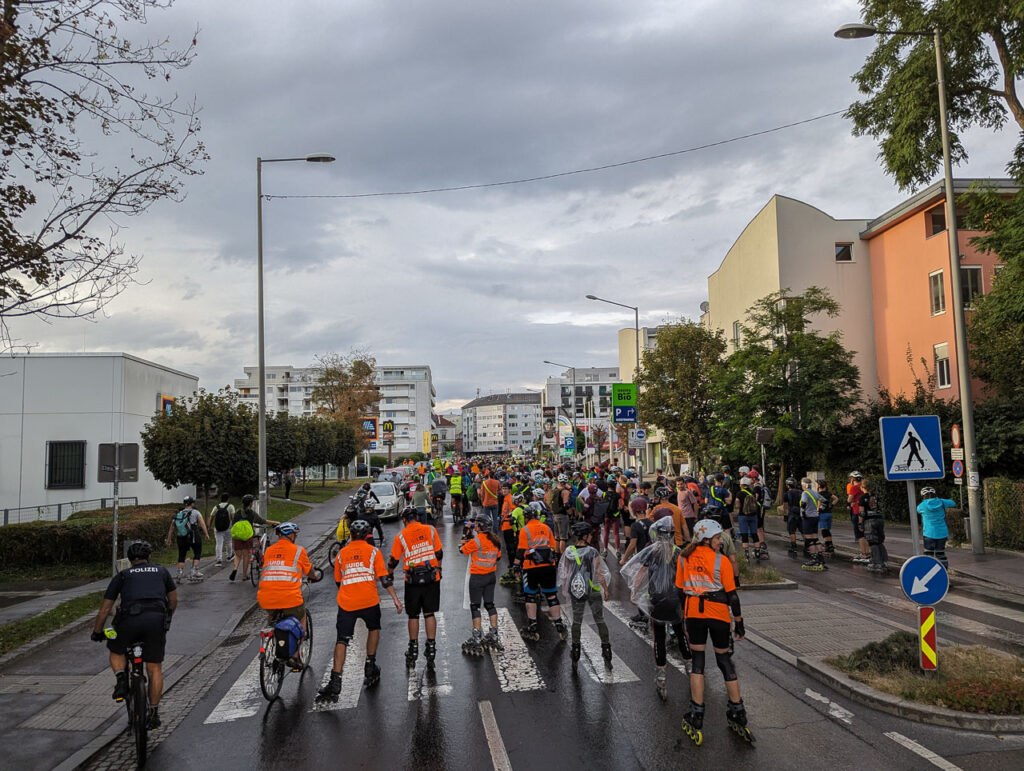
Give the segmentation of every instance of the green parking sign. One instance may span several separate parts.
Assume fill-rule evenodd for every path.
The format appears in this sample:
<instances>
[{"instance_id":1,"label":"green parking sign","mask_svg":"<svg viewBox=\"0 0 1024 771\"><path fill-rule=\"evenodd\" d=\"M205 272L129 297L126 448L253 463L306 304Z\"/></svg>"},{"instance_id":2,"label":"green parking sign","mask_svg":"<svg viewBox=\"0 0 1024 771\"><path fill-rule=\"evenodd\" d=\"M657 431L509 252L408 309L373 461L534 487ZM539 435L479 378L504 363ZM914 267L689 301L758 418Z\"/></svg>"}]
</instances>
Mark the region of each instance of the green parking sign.
<instances>
[{"instance_id":1,"label":"green parking sign","mask_svg":"<svg viewBox=\"0 0 1024 771\"><path fill-rule=\"evenodd\" d=\"M612 384L612 407L636 407L636 385L629 383Z\"/></svg>"}]
</instances>

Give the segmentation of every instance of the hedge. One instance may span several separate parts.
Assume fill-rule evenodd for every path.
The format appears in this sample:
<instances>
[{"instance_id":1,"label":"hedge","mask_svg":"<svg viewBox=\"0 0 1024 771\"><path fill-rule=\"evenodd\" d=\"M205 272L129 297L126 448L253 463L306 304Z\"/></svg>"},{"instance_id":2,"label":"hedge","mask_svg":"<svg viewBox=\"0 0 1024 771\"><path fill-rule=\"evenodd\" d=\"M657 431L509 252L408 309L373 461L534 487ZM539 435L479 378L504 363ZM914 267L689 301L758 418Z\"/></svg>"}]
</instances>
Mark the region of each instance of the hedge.
<instances>
[{"instance_id":1,"label":"hedge","mask_svg":"<svg viewBox=\"0 0 1024 771\"><path fill-rule=\"evenodd\" d=\"M992 542L998 545L1016 549L1024 548L1024 482L998 477L984 479L984 499L987 531Z\"/></svg>"},{"instance_id":2,"label":"hedge","mask_svg":"<svg viewBox=\"0 0 1024 771\"><path fill-rule=\"evenodd\" d=\"M92 563L110 559L112 546L112 513L107 510L93 516L79 516L63 522L35 521L4 526L0 540L0 567L6 568L61 563ZM140 539L146 540L156 546L162 543L170 523L171 514L156 507L127 507L119 512L118 553L122 554L124 541Z\"/></svg>"}]
</instances>

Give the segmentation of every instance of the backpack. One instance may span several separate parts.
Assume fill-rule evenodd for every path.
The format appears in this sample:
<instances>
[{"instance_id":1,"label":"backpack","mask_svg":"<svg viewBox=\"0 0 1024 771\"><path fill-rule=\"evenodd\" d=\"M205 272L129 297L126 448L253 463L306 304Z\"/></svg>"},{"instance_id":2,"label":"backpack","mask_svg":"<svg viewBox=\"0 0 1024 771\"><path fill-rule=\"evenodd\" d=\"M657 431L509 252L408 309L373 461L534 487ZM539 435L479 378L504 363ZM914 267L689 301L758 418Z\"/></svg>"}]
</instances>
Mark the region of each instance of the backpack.
<instances>
[{"instance_id":1,"label":"backpack","mask_svg":"<svg viewBox=\"0 0 1024 771\"><path fill-rule=\"evenodd\" d=\"M173 523L178 537L185 537L190 535L189 521L191 517L191 509L182 509L174 517Z\"/></svg>"},{"instance_id":2,"label":"backpack","mask_svg":"<svg viewBox=\"0 0 1024 771\"><path fill-rule=\"evenodd\" d=\"M238 540L247 540L253 537L254 533L251 521L241 516L231 527L231 537Z\"/></svg>"},{"instance_id":3,"label":"backpack","mask_svg":"<svg viewBox=\"0 0 1024 771\"><path fill-rule=\"evenodd\" d=\"M274 627L274 633L275 653L278 658L290 658L294 656L303 637L303 631L300 621L292 616L287 616L276 623Z\"/></svg>"},{"instance_id":4,"label":"backpack","mask_svg":"<svg viewBox=\"0 0 1024 771\"><path fill-rule=\"evenodd\" d=\"M231 525L229 512L228 509L229 504L225 503L221 503L216 510L214 518L215 529L220 532L229 529Z\"/></svg>"},{"instance_id":5,"label":"backpack","mask_svg":"<svg viewBox=\"0 0 1024 771\"><path fill-rule=\"evenodd\" d=\"M742 504L741 513L746 516L755 516L759 513L760 507L756 496L750 492L741 493L743 502Z\"/></svg>"}]
</instances>

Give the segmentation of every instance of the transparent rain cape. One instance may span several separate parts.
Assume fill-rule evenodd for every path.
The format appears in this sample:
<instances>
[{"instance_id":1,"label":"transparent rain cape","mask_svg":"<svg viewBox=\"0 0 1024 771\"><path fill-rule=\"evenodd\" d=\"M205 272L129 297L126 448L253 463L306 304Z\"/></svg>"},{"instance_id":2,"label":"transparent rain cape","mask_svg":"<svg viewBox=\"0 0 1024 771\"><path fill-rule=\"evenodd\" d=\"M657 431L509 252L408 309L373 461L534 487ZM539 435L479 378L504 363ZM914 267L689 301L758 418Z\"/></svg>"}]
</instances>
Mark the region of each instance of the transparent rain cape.
<instances>
[{"instance_id":1,"label":"transparent rain cape","mask_svg":"<svg viewBox=\"0 0 1024 771\"><path fill-rule=\"evenodd\" d=\"M610 572L604 561L593 547L587 546L582 547L570 546L563 554L558 565L557 576L558 593L562 615L566 622L572 624L572 602L581 592L585 598L591 591L599 591L603 581L606 586L610 579Z\"/></svg>"},{"instance_id":2,"label":"transparent rain cape","mask_svg":"<svg viewBox=\"0 0 1024 771\"><path fill-rule=\"evenodd\" d=\"M683 620L682 605L675 583L679 549L675 545L673 540L657 540L643 549L626 563L620 572L630 587L632 603L641 609L655 621L671 624L679 623Z\"/></svg>"}]
</instances>

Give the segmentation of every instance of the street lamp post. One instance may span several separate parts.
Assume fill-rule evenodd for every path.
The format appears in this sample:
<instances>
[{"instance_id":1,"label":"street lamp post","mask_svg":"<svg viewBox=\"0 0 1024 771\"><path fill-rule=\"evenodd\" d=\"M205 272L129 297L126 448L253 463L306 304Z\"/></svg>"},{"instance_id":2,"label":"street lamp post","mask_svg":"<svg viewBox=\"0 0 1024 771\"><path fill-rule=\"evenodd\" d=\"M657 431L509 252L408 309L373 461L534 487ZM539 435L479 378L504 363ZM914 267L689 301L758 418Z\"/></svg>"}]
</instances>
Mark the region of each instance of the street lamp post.
<instances>
[{"instance_id":1,"label":"street lamp post","mask_svg":"<svg viewBox=\"0 0 1024 771\"><path fill-rule=\"evenodd\" d=\"M962 285L950 149L946 99L944 59L942 53L940 27L930 31L883 30L864 24L846 24L835 31L834 36L841 39L859 39L881 34L925 37L932 36L936 59L939 114L943 156L945 213L949 250L950 275L958 378L962 415L964 452L968 482L968 501L972 551L976 554L984 554L984 537L981 514L980 477L977 464L974 420Z\"/></svg>"},{"instance_id":2,"label":"street lamp post","mask_svg":"<svg viewBox=\"0 0 1024 771\"><path fill-rule=\"evenodd\" d=\"M571 380L572 384L571 389L571 410L569 416L572 429L573 443L573 459L575 463L578 448L576 447L577 435L575 419L575 404L576 368L568 365L561 364L545 359L543 363L553 366L562 367L571 371Z\"/></svg>"},{"instance_id":3,"label":"street lamp post","mask_svg":"<svg viewBox=\"0 0 1024 771\"><path fill-rule=\"evenodd\" d=\"M256 158L257 188L257 257L258 279L257 287L258 301L258 369L259 391L258 418L258 461L260 514L265 517L267 512L268 495L267 486L266 427L266 408L265 397L266 387L264 319L263 260L262 169L263 163L274 163L304 161L314 163L329 163L334 161L335 157L323 152L302 157L264 159L260 157Z\"/></svg>"},{"instance_id":4,"label":"street lamp post","mask_svg":"<svg viewBox=\"0 0 1024 771\"><path fill-rule=\"evenodd\" d=\"M634 385L640 373L641 349L641 344L639 322L639 313L638 306L633 306L625 304L588 294L586 298L590 300L603 302L609 304L633 310L635 317L635 334L636 356L636 364L633 379ZM643 450L638 455L638 469L639 479L642 484L643 478Z\"/></svg>"}]
</instances>

